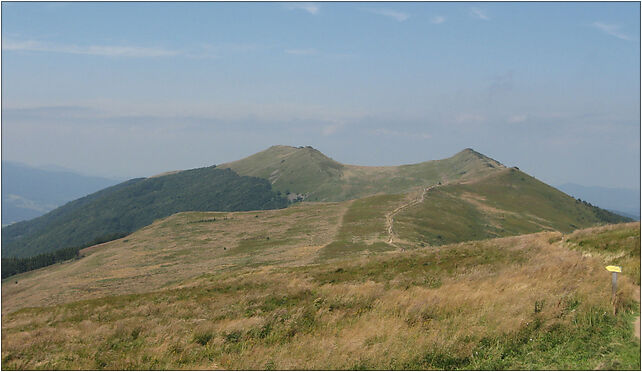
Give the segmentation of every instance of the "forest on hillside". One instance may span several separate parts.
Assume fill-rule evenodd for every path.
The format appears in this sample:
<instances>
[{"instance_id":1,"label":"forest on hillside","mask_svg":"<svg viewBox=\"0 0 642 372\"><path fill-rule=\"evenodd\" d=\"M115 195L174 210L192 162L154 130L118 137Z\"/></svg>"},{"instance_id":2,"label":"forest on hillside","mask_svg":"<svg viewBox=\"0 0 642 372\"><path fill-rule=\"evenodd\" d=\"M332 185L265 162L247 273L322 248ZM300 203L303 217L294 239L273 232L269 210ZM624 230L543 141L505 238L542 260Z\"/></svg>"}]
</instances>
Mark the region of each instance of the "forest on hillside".
<instances>
[{"instance_id":1,"label":"forest on hillside","mask_svg":"<svg viewBox=\"0 0 642 372\"><path fill-rule=\"evenodd\" d=\"M65 248L83 246L99 237L115 234L126 234L150 224L155 220L183 211L240 211L284 208L289 204L286 196L272 190L270 183L266 180L254 177L240 176L229 169L221 169L211 166L159 177L133 179L68 203L39 218L11 225L2 229L2 256L6 258L11 257L28 257Z\"/></svg>"}]
</instances>

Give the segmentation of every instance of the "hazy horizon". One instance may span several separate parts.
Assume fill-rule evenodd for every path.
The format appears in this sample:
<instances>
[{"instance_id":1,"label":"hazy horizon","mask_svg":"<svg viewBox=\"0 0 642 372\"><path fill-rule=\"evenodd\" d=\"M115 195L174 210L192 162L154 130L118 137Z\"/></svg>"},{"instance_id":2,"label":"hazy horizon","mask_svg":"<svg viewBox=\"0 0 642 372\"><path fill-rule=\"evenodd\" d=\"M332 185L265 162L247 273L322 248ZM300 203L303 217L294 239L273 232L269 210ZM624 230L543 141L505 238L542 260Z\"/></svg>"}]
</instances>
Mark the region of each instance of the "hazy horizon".
<instances>
[{"instance_id":1,"label":"hazy horizon","mask_svg":"<svg viewBox=\"0 0 642 372\"><path fill-rule=\"evenodd\" d=\"M52 165L91 175L115 178L132 178L238 160L274 145L312 146L339 162L360 165L399 165L449 157L468 147L555 185L574 183L587 186L639 189L640 175L640 4L634 3L2 3L3 104L2 109L2 160L38 166Z\"/></svg>"},{"instance_id":2,"label":"hazy horizon","mask_svg":"<svg viewBox=\"0 0 642 372\"><path fill-rule=\"evenodd\" d=\"M178 169L169 169L159 172L147 174L138 174L130 177L124 176L112 176L96 173L91 170L87 171L73 169L53 164L29 164L22 162L7 160L2 160L2 162L20 166L30 167L34 169L49 171L71 173L89 177L101 177L103 178L121 182L133 178L148 177L174 170L187 170L201 167L202 166L193 167L189 167ZM595 187L613 191L624 190L635 190L640 191L640 185L631 187L607 187L592 185L584 185L570 182L560 184L550 183L551 186L558 188L568 186ZM218 165L228 162L242 159L240 158L221 162L203 165L203 166ZM410 163L400 163L398 164L389 164L390 166L412 164ZM346 163L342 164L360 165L364 164ZM428 160L441 160L439 159L425 159ZM292 146L296 148L301 146ZM518 165L510 165L514 167Z\"/></svg>"}]
</instances>

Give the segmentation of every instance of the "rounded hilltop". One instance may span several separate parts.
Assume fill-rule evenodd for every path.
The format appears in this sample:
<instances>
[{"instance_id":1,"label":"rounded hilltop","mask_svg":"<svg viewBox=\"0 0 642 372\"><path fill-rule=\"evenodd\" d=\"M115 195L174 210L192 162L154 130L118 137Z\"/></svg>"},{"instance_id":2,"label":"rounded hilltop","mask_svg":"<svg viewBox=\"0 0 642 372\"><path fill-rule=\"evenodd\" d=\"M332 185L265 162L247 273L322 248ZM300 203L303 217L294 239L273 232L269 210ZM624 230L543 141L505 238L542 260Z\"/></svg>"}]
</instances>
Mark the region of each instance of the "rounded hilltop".
<instances>
[{"instance_id":1,"label":"rounded hilltop","mask_svg":"<svg viewBox=\"0 0 642 372\"><path fill-rule=\"evenodd\" d=\"M365 166L345 164L338 162L311 146L301 146L275 145L243 159L219 165L220 168L229 168L241 175L263 178L269 180L275 190L288 194L292 193L302 195L309 201L339 201L358 198L378 193L402 193L417 187L426 187L440 183L461 179L471 179L487 175L504 167L502 164L470 148L465 149L449 158L438 160L431 160L420 163L396 166Z\"/></svg>"}]
</instances>

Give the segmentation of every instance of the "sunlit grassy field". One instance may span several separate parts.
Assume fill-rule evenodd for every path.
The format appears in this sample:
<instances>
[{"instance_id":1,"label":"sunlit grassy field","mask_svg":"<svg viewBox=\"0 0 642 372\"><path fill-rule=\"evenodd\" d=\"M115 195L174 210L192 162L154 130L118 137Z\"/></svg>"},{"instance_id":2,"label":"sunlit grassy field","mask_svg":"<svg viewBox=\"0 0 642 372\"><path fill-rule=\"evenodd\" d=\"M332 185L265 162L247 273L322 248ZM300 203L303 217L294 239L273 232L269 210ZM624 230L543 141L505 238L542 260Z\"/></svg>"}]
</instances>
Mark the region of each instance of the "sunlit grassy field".
<instances>
[{"instance_id":1,"label":"sunlit grassy field","mask_svg":"<svg viewBox=\"0 0 642 372\"><path fill-rule=\"evenodd\" d=\"M610 275L604 268L610 258L570 247L581 237L582 241L601 241L606 233L610 247L630 247L631 236L639 238L639 222L581 231L568 235L550 232L366 256L337 259L324 263L297 265L269 265L231 268L185 280L177 287L147 293L111 296L47 307L27 308L2 316L2 368L7 369L437 369L640 369L640 343L632 334L632 320L639 312L637 281L625 262L614 309L610 301Z\"/></svg>"},{"instance_id":2,"label":"sunlit grassy field","mask_svg":"<svg viewBox=\"0 0 642 372\"><path fill-rule=\"evenodd\" d=\"M147 292L178 285L181 281L205 273L228 271L233 268L258 266L277 262L282 265L303 265L316 259L316 253L336 235L341 217L348 205L333 203L316 203L311 205L298 205L287 209L249 212L201 212L179 213L155 223L119 240L88 248L81 252L85 257L79 260L58 264L11 277L2 282L2 313L26 306L40 306L109 295Z\"/></svg>"}]
</instances>

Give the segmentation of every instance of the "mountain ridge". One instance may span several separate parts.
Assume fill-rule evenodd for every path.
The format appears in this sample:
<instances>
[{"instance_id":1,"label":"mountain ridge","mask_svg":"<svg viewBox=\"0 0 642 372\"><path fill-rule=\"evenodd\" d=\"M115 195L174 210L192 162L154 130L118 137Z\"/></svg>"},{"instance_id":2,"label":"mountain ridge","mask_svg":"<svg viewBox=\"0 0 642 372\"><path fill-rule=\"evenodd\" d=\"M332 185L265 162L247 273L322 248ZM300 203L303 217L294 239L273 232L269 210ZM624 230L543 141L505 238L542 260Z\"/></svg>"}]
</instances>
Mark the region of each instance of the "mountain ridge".
<instances>
[{"instance_id":1,"label":"mountain ridge","mask_svg":"<svg viewBox=\"0 0 642 372\"><path fill-rule=\"evenodd\" d=\"M276 190L286 193L296 193L308 201L338 201L358 198L377 193L405 193L417 187L424 187L450 181L475 177L492 172L495 169L506 168L503 164L470 148L465 149L448 158L394 166L370 166L343 164L327 156L310 146L298 147L277 145L237 161L220 164L220 168L229 168L241 175L252 176L268 179Z\"/></svg>"},{"instance_id":2,"label":"mountain ridge","mask_svg":"<svg viewBox=\"0 0 642 372\"><path fill-rule=\"evenodd\" d=\"M309 146L295 147L278 145L234 162L190 170L165 172L153 177L133 179L68 203L41 217L2 228L3 257L24 257L71 247L77 247L108 236L127 234L148 225L157 219L164 218L178 212L195 211L233 211L284 208L292 201L337 202L359 199L378 194L400 197L416 191L441 185L464 184L507 172L523 174L515 168L508 168L499 162L468 147L448 158L398 166L373 167L341 164ZM620 221L619 217L614 217L606 211L586 205L594 210L588 214L572 208L561 211L562 217L574 221L578 212L593 223ZM560 192L560 203L573 206L578 201ZM539 182L538 186L529 188L529 193L542 193L544 183ZM512 178L509 183L518 188L522 187L518 179ZM449 205L458 202L451 198L446 200ZM537 205L529 205L525 208L537 209ZM535 198L537 204L547 199ZM475 236L488 236L478 231ZM528 218L521 214L518 219ZM545 195L554 195L546 190ZM527 199L532 195L522 195Z\"/></svg>"}]
</instances>

